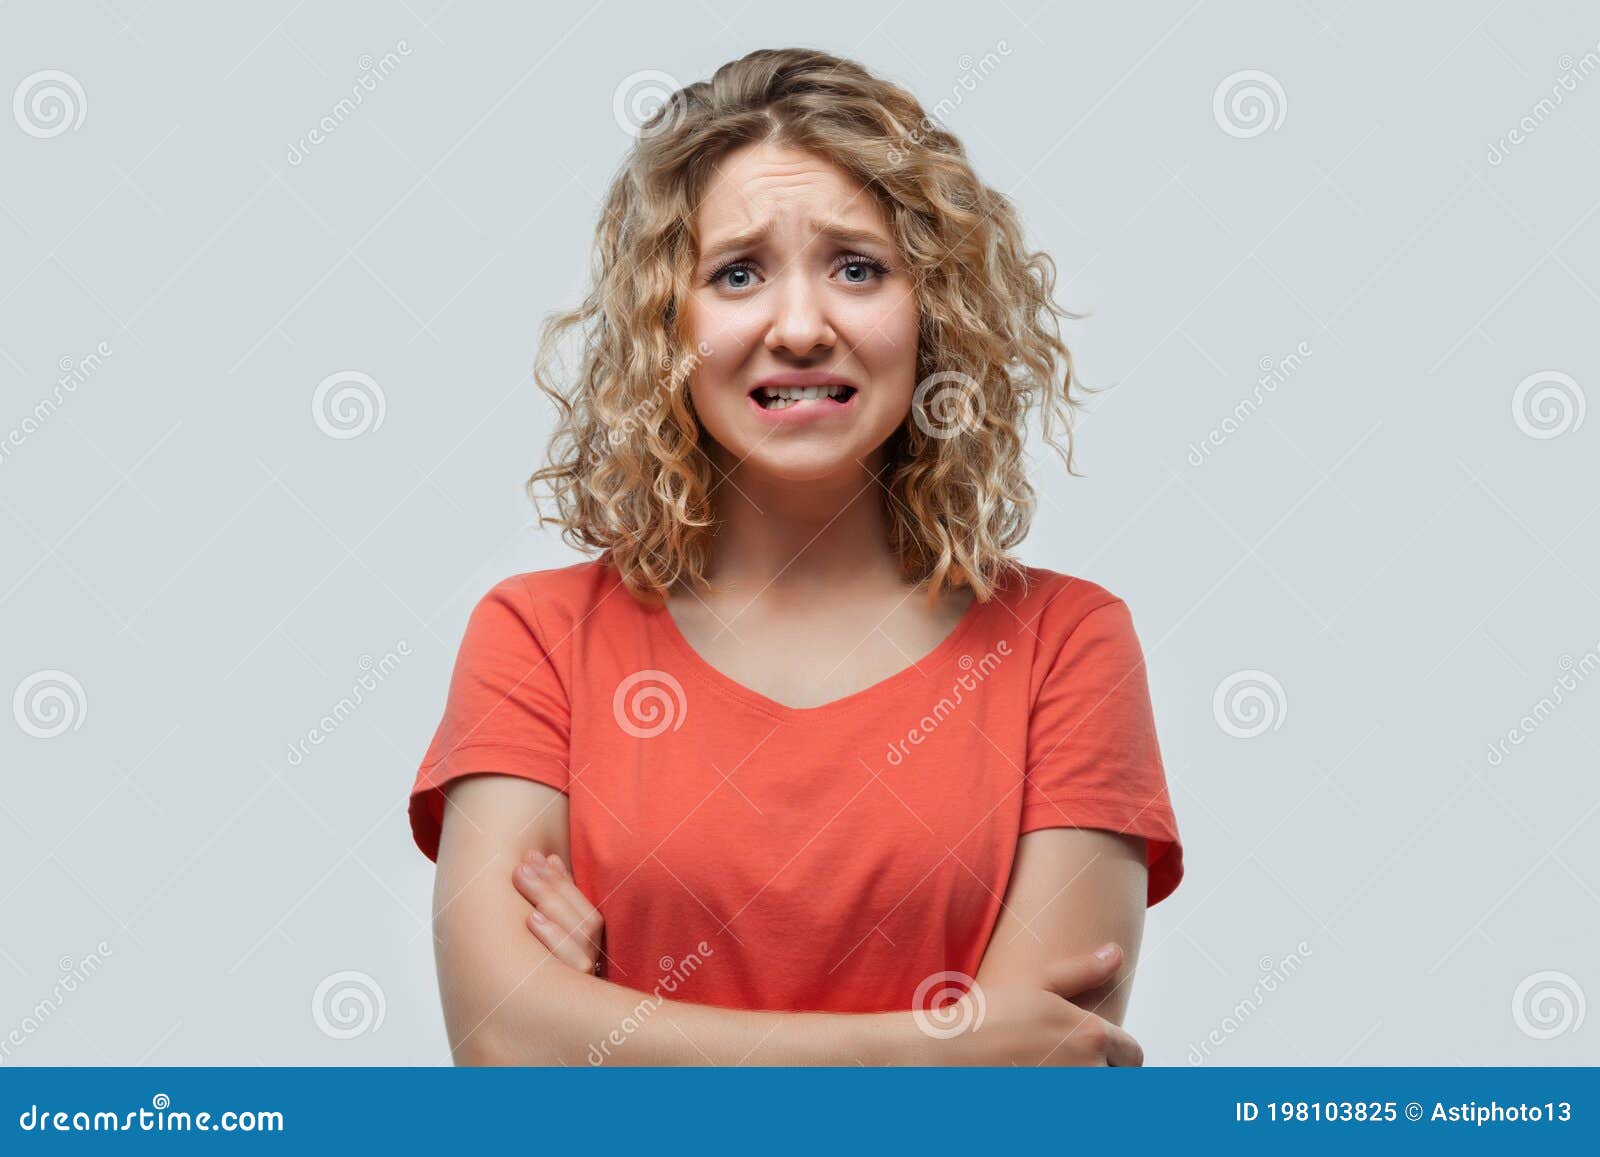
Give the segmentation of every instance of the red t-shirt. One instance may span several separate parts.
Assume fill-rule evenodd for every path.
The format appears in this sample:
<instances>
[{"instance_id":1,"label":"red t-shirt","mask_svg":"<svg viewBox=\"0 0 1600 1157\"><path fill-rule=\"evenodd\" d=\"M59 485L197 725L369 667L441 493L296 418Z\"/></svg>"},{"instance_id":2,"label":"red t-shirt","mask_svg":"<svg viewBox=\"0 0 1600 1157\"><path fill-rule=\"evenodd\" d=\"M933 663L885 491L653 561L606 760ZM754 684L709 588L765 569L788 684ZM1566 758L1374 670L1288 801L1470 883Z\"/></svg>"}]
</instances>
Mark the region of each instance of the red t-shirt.
<instances>
[{"instance_id":1,"label":"red t-shirt","mask_svg":"<svg viewBox=\"0 0 1600 1157\"><path fill-rule=\"evenodd\" d=\"M472 610L451 680L445 711L413 786L409 814L415 841L430 859L437 857L445 784L466 774L489 772L526 777L567 793L573 880L605 918L607 980L676 999L731 1008L868 1012L918 1008L920 983L942 971L975 976L999 914L1020 834L1049 827L1092 827L1146 838L1150 906L1171 894L1182 876L1182 852L1154 729L1143 656L1125 603L1091 582L1032 566L1027 592L1013 581L986 604L975 600L953 633L919 662L859 692L810 709L784 706L732 680L695 653L667 612L634 599L612 566L596 560L508 577L491 589Z\"/></svg>"}]
</instances>

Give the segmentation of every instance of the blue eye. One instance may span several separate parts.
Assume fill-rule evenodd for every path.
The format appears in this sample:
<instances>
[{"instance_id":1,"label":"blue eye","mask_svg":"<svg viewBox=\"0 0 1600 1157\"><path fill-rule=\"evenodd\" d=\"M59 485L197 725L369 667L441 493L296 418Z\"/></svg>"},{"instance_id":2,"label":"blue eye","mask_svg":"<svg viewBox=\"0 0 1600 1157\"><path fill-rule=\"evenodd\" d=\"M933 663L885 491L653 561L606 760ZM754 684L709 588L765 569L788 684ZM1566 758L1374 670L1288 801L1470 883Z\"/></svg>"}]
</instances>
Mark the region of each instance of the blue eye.
<instances>
[{"instance_id":1,"label":"blue eye","mask_svg":"<svg viewBox=\"0 0 1600 1157\"><path fill-rule=\"evenodd\" d=\"M843 265L842 269L860 268L876 273L880 278L888 273L887 267L882 263L870 258L852 258ZM845 278L852 284L865 284L866 280L858 280L851 278Z\"/></svg>"},{"instance_id":2,"label":"blue eye","mask_svg":"<svg viewBox=\"0 0 1600 1157\"><path fill-rule=\"evenodd\" d=\"M707 278L706 285L715 284L726 273L744 273L748 275L750 271L743 259L728 261L717 267ZM742 288L742 284L733 288Z\"/></svg>"},{"instance_id":3,"label":"blue eye","mask_svg":"<svg viewBox=\"0 0 1600 1157\"><path fill-rule=\"evenodd\" d=\"M869 270L880 278L889 274L889 268L882 261L862 255L855 254L845 256L838 268L842 270L857 268ZM726 275L743 274L749 277L752 273L748 259L740 258L726 261L711 272L706 279L706 285L714 285ZM870 284L867 278L845 277L846 283L854 285ZM744 289L749 283L736 283L728 281L729 288Z\"/></svg>"}]
</instances>

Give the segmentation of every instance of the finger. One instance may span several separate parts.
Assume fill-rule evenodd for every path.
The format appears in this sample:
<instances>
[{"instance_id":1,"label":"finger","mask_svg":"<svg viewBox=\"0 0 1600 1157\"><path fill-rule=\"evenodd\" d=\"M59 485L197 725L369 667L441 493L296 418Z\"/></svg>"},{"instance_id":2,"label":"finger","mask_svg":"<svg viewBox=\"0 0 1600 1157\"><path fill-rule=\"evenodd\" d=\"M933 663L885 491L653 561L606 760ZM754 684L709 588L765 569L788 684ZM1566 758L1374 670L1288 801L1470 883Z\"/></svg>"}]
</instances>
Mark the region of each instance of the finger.
<instances>
[{"instance_id":1,"label":"finger","mask_svg":"<svg viewBox=\"0 0 1600 1157\"><path fill-rule=\"evenodd\" d=\"M549 919L558 924L567 932L575 932L580 930L580 918L558 889L555 881L548 870L541 872L535 871L535 865L525 862L518 866L513 875L514 883L520 894L543 913Z\"/></svg>"},{"instance_id":2,"label":"finger","mask_svg":"<svg viewBox=\"0 0 1600 1157\"><path fill-rule=\"evenodd\" d=\"M1073 997L1106 981L1122 963L1121 947L1112 943L1109 956L1102 957L1093 952L1083 953L1052 963L1046 970L1045 985L1049 990L1069 1000Z\"/></svg>"},{"instance_id":3,"label":"finger","mask_svg":"<svg viewBox=\"0 0 1600 1157\"><path fill-rule=\"evenodd\" d=\"M538 919L539 911L534 909L526 920L527 926L559 961L580 971L589 971L589 958L573 936L567 931L548 919Z\"/></svg>"},{"instance_id":4,"label":"finger","mask_svg":"<svg viewBox=\"0 0 1600 1157\"><path fill-rule=\"evenodd\" d=\"M592 922L596 927L603 924L603 918L598 910L576 884L570 872L559 855L552 854L546 858L555 870L558 881L558 887L564 897L573 907L583 920Z\"/></svg>"},{"instance_id":5,"label":"finger","mask_svg":"<svg viewBox=\"0 0 1600 1157\"><path fill-rule=\"evenodd\" d=\"M1144 1054L1142 1048L1133 1036L1117 1025L1107 1022L1107 1038L1106 1065L1116 1067L1142 1067L1144 1063Z\"/></svg>"},{"instance_id":6,"label":"finger","mask_svg":"<svg viewBox=\"0 0 1600 1157\"><path fill-rule=\"evenodd\" d=\"M568 932L573 932L585 939L593 953L598 955L604 928L603 918L569 877L564 879L557 878L551 885L555 898L564 903L576 918L576 923L568 928Z\"/></svg>"}]
</instances>

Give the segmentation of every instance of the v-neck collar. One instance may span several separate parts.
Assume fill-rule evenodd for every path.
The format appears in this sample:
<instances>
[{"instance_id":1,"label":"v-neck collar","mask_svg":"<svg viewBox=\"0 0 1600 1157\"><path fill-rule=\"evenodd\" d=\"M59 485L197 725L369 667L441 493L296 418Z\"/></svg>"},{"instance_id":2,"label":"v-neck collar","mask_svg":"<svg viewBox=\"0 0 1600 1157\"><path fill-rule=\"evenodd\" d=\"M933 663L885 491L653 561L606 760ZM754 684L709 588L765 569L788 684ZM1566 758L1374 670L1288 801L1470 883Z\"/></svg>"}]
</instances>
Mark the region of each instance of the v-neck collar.
<instances>
[{"instance_id":1,"label":"v-neck collar","mask_svg":"<svg viewBox=\"0 0 1600 1157\"><path fill-rule=\"evenodd\" d=\"M789 706L758 692L734 679L702 657L682 633L665 604L650 606L638 604L652 631L679 655L690 671L725 695L785 722L810 722L830 715L857 709L878 702L926 677L929 671L940 667L958 653L989 604L974 598L958 623L935 648L900 670L860 690L822 704L808 707ZM989 603L999 600L997 591Z\"/></svg>"}]
</instances>

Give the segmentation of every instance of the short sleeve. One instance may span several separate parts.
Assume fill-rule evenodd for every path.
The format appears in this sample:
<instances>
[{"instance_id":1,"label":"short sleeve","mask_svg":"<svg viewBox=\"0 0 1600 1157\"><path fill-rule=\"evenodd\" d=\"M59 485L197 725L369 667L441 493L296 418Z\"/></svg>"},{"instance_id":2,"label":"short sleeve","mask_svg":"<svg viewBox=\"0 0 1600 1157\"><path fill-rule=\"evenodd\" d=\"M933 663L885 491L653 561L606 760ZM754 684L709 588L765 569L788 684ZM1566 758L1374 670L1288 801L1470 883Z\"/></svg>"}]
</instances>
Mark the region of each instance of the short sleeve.
<instances>
[{"instance_id":1,"label":"short sleeve","mask_svg":"<svg viewBox=\"0 0 1600 1157\"><path fill-rule=\"evenodd\" d=\"M1126 603L1116 599L1082 614L1051 658L1040 657L1047 666L1030 716L1020 833L1054 827L1095 828L1144 837L1147 842L1148 887L1147 906L1154 905L1175 890L1183 874L1182 851L1156 735L1143 654ZM1054 646L1048 634L1041 634L1041 646Z\"/></svg>"},{"instance_id":2,"label":"short sleeve","mask_svg":"<svg viewBox=\"0 0 1600 1157\"><path fill-rule=\"evenodd\" d=\"M414 841L431 861L437 858L445 801L445 787L453 780L474 773L508 774L543 783L562 791L568 790L570 711L566 687L546 645L529 592L520 577L502 581L478 601L470 615L452 673L443 715L413 784L408 808Z\"/></svg>"}]
</instances>

